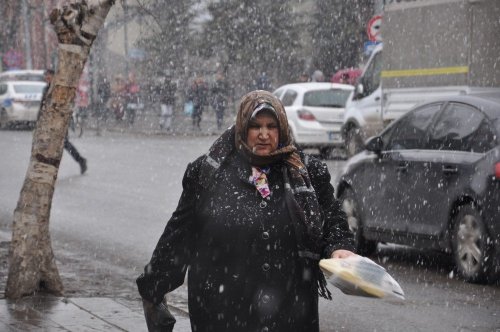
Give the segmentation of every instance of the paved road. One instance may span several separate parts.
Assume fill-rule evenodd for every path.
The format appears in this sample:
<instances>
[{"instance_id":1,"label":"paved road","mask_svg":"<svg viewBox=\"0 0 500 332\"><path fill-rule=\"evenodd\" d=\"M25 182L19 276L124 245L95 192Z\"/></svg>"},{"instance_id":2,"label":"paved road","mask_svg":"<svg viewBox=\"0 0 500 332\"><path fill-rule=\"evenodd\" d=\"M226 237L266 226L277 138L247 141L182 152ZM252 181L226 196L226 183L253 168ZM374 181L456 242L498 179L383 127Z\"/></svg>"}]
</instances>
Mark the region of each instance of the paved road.
<instances>
[{"instance_id":1,"label":"paved road","mask_svg":"<svg viewBox=\"0 0 500 332\"><path fill-rule=\"evenodd\" d=\"M89 132L79 139L72 140L89 162L89 171L84 176L80 176L78 165L65 153L60 169L51 215L51 229L53 241L69 250L84 252L135 272L140 270L150 256L156 242L178 200L181 188L181 178L187 163L205 151L216 137L156 136L130 135L108 132L99 137ZM447 257L431 252L420 252L405 248L382 246L373 259L384 265L401 285L405 292L407 300L400 304L371 299L348 296L334 290L334 302L320 301L321 331L500 331L500 287L465 284L450 274L452 268ZM30 151L31 133L23 131L0 131L0 227L8 224L17 200L26 169ZM334 176L343 167L343 162L327 161ZM185 305L185 289L180 289L174 299L180 307Z\"/></svg>"}]
</instances>

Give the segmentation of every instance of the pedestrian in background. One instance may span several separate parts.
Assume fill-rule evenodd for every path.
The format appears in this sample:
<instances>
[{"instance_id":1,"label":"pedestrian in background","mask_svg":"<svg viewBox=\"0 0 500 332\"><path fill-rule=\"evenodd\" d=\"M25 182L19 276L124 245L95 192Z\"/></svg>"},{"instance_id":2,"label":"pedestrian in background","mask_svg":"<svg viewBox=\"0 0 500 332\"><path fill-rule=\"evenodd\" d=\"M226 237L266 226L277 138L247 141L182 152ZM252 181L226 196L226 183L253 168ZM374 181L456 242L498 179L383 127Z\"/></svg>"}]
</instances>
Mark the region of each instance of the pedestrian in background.
<instances>
[{"instance_id":1,"label":"pedestrian in background","mask_svg":"<svg viewBox=\"0 0 500 332\"><path fill-rule=\"evenodd\" d=\"M107 113L107 109L109 100L111 96L111 86L109 80L105 77L101 77L103 78L100 78L97 84L97 103L98 111L101 115L101 116Z\"/></svg>"},{"instance_id":2,"label":"pedestrian in background","mask_svg":"<svg viewBox=\"0 0 500 332\"><path fill-rule=\"evenodd\" d=\"M106 122L108 114L108 103L111 96L111 87L108 79L104 75L98 79L97 86L97 94L96 107L95 111L97 116L97 136L101 135L101 130L102 122Z\"/></svg>"},{"instance_id":3,"label":"pedestrian in background","mask_svg":"<svg viewBox=\"0 0 500 332\"><path fill-rule=\"evenodd\" d=\"M117 74L114 79L113 85L112 83L111 88L111 100L110 105L113 112L115 116L116 120L122 120L124 115L127 96L127 88L126 83L121 74Z\"/></svg>"},{"instance_id":4,"label":"pedestrian in background","mask_svg":"<svg viewBox=\"0 0 500 332\"><path fill-rule=\"evenodd\" d=\"M67 151L79 165L80 167L81 174L84 174L87 170L87 160L82 157L74 145L69 141L68 132L67 130L64 141L64 147ZM45 98L48 91L54 75L54 70L50 69L46 69L44 75L45 81L47 84L43 91L43 95L42 99L45 103ZM42 104L40 109L41 111L46 108L44 104ZM38 117L40 117L40 111Z\"/></svg>"},{"instance_id":5,"label":"pedestrian in background","mask_svg":"<svg viewBox=\"0 0 500 332\"><path fill-rule=\"evenodd\" d=\"M306 72L302 72L299 76L298 81L300 83L308 82L309 80L309 76Z\"/></svg>"},{"instance_id":6,"label":"pedestrian in background","mask_svg":"<svg viewBox=\"0 0 500 332\"><path fill-rule=\"evenodd\" d=\"M325 81L325 77L322 71L320 70L315 70L312 75L311 78L311 82L323 82Z\"/></svg>"},{"instance_id":7,"label":"pedestrian in background","mask_svg":"<svg viewBox=\"0 0 500 332\"><path fill-rule=\"evenodd\" d=\"M208 90L205 84L203 77L197 77L194 81L189 90L188 93L187 99L192 102L193 108L192 115L191 113L192 119L193 129L201 129L200 122L201 124L202 115L204 108L207 104L208 94Z\"/></svg>"},{"instance_id":8,"label":"pedestrian in background","mask_svg":"<svg viewBox=\"0 0 500 332\"><path fill-rule=\"evenodd\" d=\"M140 106L140 87L136 79L135 74L131 72L128 77L128 80L125 86L125 90L126 98L125 100L126 104L127 118L130 125L134 125L136 113Z\"/></svg>"},{"instance_id":9,"label":"pedestrian in background","mask_svg":"<svg viewBox=\"0 0 500 332\"><path fill-rule=\"evenodd\" d=\"M258 90L272 91L272 86L270 78L267 76L266 72L262 72L256 80L256 84L255 88Z\"/></svg>"},{"instance_id":10,"label":"pedestrian in background","mask_svg":"<svg viewBox=\"0 0 500 332\"><path fill-rule=\"evenodd\" d=\"M83 128L85 123L88 116L90 102L89 87L90 89L89 82L85 79L84 79L82 74L76 91L75 102L74 120L77 122L73 124L79 126L79 136L83 135ZM74 126L72 129L75 130Z\"/></svg>"},{"instance_id":11,"label":"pedestrian in background","mask_svg":"<svg viewBox=\"0 0 500 332\"><path fill-rule=\"evenodd\" d=\"M165 307L164 296L184 283L186 270L188 274L189 313L192 331L280 331L319 332L318 296L332 299L318 265L320 258L345 258L353 255L353 238L340 204L334 197L334 192L327 166L321 161L298 150L290 134L286 115L282 102L269 92L259 90L248 93L241 101L235 124L224 132L215 142L207 153L188 165L183 180L183 191L177 207L168 223L144 272L137 280L139 292L143 299L147 324L151 331L171 331L175 320Z\"/></svg>"},{"instance_id":12,"label":"pedestrian in background","mask_svg":"<svg viewBox=\"0 0 500 332\"><path fill-rule=\"evenodd\" d=\"M228 83L223 73L219 71L216 76L216 79L212 88L212 106L215 112L216 117L217 129L221 130L223 125L224 115L228 102L228 92L229 88Z\"/></svg>"},{"instance_id":13,"label":"pedestrian in background","mask_svg":"<svg viewBox=\"0 0 500 332\"><path fill-rule=\"evenodd\" d=\"M175 95L177 88L176 83L172 81L171 73L166 73L165 77L159 83L157 87L157 92L161 111L159 124L161 129L171 130L172 121L174 108L175 104Z\"/></svg>"}]
</instances>

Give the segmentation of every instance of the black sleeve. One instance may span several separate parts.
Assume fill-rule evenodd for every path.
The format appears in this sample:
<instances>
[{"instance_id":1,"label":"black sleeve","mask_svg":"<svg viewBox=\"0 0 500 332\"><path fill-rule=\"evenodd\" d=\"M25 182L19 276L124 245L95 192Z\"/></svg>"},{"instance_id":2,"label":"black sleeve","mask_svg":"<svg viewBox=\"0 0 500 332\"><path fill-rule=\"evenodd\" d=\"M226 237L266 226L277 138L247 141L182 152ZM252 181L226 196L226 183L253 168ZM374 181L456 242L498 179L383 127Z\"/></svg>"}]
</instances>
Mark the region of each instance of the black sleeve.
<instances>
[{"instance_id":1,"label":"black sleeve","mask_svg":"<svg viewBox=\"0 0 500 332\"><path fill-rule=\"evenodd\" d=\"M167 224L159 240L149 263L145 266L144 273L139 276L136 280L141 297L150 302L158 305L163 299L165 294L175 289L183 284L186 271L189 265L191 254L194 249L195 217L196 203L199 197L200 189L198 182L198 176L201 163L201 158L188 165L182 183L183 187L183 191L176 209Z\"/></svg>"},{"instance_id":2,"label":"black sleeve","mask_svg":"<svg viewBox=\"0 0 500 332\"><path fill-rule=\"evenodd\" d=\"M331 183L331 177L326 164L315 158L310 156L306 156L306 165L312 184L317 196L323 218L323 242L322 258L330 258L332 252L339 249L345 249L355 252L354 242L352 233L349 229L345 212L342 210L340 202L334 197L334 189Z\"/></svg>"}]
</instances>

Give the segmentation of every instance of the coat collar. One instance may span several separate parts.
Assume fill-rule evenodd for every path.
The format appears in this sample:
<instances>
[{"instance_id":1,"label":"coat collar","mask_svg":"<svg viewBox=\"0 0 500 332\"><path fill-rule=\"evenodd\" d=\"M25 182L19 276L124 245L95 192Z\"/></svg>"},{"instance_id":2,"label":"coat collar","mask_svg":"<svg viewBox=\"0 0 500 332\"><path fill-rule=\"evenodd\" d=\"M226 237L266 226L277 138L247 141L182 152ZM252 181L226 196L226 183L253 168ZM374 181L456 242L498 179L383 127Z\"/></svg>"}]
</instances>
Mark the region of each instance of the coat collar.
<instances>
[{"instance_id":1,"label":"coat collar","mask_svg":"<svg viewBox=\"0 0 500 332\"><path fill-rule=\"evenodd\" d=\"M227 158L235 151L234 140L234 126L224 132L214 143L211 147L208 152L203 159L200 171L200 183L203 188L207 189L212 182L216 172L217 172L223 163L225 163Z\"/></svg>"}]
</instances>

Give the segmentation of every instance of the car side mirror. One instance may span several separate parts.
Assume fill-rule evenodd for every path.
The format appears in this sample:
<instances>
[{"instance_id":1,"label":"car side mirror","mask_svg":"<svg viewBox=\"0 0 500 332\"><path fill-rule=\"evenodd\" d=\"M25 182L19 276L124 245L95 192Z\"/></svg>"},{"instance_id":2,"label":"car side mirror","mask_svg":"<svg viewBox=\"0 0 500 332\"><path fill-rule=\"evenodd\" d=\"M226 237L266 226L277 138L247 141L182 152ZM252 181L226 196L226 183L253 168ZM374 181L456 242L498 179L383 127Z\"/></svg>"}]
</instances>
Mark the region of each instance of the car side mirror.
<instances>
[{"instance_id":1,"label":"car side mirror","mask_svg":"<svg viewBox=\"0 0 500 332\"><path fill-rule=\"evenodd\" d=\"M368 151L375 152L373 153L380 154L383 148L383 141L381 137L380 136L376 136L368 139L365 145L365 149Z\"/></svg>"},{"instance_id":2,"label":"car side mirror","mask_svg":"<svg viewBox=\"0 0 500 332\"><path fill-rule=\"evenodd\" d=\"M357 84L355 90L355 94L356 98L360 98L363 97L364 93L364 87L362 83L358 83L360 84Z\"/></svg>"}]
</instances>

